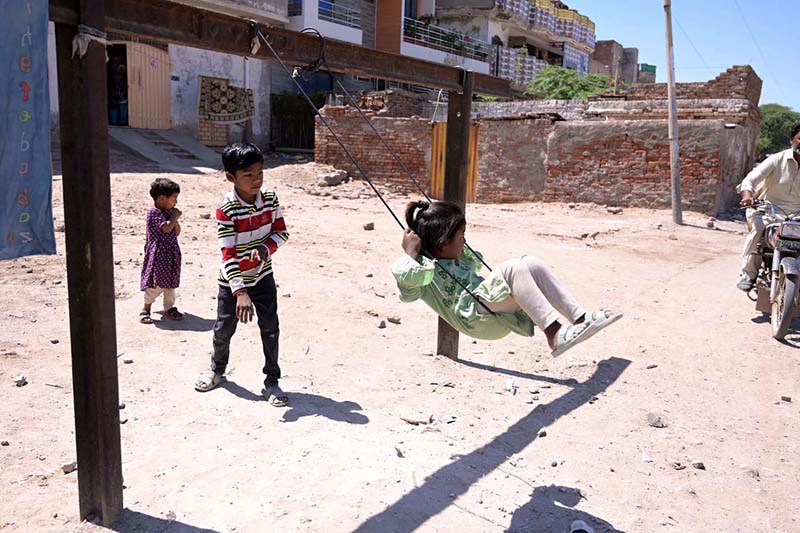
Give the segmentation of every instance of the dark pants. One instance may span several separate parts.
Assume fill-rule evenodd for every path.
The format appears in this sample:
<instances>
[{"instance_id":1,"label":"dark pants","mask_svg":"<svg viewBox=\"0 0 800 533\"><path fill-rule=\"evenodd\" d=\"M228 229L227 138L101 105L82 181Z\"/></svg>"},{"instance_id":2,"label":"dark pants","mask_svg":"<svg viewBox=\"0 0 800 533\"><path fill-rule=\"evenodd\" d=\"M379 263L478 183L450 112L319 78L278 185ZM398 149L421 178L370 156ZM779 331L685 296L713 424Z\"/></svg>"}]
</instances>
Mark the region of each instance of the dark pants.
<instances>
[{"instance_id":1,"label":"dark pants","mask_svg":"<svg viewBox=\"0 0 800 533\"><path fill-rule=\"evenodd\" d=\"M278 364L279 342L279 324L277 312L277 293L273 275L270 274L253 287L246 290L254 305L261 336L265 360L263 371L266 376L264 383L266 387L276 384L281 376L280 368ZM213 347L214 351L211 362L211 368L213 372L221 374L225 372L230 357L230 342L236 330L238 322L236 315L236 298L228 287L219 286L217 318L214 326Z\"/></svg>"}]
</instances>

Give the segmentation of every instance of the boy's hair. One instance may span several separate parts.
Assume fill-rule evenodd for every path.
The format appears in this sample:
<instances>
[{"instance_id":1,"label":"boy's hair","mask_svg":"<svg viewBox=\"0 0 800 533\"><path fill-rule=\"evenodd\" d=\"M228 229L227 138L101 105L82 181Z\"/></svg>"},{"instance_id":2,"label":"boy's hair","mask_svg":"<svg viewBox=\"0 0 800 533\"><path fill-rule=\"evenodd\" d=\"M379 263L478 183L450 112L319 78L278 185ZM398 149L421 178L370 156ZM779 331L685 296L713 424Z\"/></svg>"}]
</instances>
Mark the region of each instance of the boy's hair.
<instances>
[{"instance_id":1,"label":"boy's hair","mask_svg":"<svg viewBox=\"0 0 800 533\"><path fill-rule=\"evenodd\" d=\"M443 201L434 201L430 203L426 201L411 202L407 205L405 217L407 224L420 238L422 242L422 249L430 254L434 254L438 249L445 245L454 238L457 231L466 224L464 213L459 205L451 202Z\"/></svg>"},{"instance_id":2,"label":"boy's hair","mask_svg":"<svg viewBox=\"0 0 800 533\"><path fill-rule=\"evenodd\" d=\"M793 124L791 131L790 139L792 139L796 136L799 131L800 133L800 121L798 121Z\"/></svg>"},{"instance_id":3,"label":"boy's hair","mask_svg":"<svg viewBox=\"0 0 800 533\"><path fill-rule=\"evenodd\" d=\"M222 155L222 162L225 171L235 176L237 171L248 167L256 163L263 163L263 155L260 149L255 145L251 143L241 143L237 142L226 146Z\"/></svg>"},{"instance_id":4,"label":"boy's hair","mask_svg":"<svg viewBox=\"0 0 800 533\"><path fill-rule=\"evenodd\" d=\"M179 184L167 178L157 178L151 183L150 194L154 201L158 196L165 196L169 197L180 192L180 188Z\"/></svg>"}]
</instances>

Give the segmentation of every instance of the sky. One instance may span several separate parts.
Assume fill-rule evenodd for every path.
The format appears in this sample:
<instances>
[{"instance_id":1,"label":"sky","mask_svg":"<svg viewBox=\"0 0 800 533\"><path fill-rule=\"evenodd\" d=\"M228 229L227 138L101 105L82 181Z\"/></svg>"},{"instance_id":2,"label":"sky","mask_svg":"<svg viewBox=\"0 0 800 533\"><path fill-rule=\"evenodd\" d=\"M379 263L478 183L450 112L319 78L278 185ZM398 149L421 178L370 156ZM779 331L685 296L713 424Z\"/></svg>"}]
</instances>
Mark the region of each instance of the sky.
<instances>
[{"instance_id":1,"label":"sky","mask_svg":"<svg viewBox=\"0 0 800 533\"><path fill-rule=\"evenodd\" d=\"M705 81L734 65L750 64L763 81L760 104L778 103L800 111L800 34L797 24L800 2L785 0L672 0L675 68L677 82ZM565 0L566 4L592 19L596 25L597 40L615 39L625 47L639 48L639 62L657 65L657 82L666 82L666 56L663 0Z\"/></svg>"}]
</instances>

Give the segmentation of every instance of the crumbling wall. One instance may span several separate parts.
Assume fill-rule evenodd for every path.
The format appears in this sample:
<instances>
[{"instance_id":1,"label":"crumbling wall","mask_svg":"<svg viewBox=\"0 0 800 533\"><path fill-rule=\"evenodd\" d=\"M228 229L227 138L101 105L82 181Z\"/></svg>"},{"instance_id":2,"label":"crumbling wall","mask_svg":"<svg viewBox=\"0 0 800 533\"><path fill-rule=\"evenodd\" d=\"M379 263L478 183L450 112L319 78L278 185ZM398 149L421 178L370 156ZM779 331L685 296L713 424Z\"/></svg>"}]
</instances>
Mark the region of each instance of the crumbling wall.
<instances>
[{"instance_id":1,"label":"crumbling wall","mask_svg":"<svg viewBox=\"0 0 800 533\"><path fill-rule=\"evenodd\" d=\"M676 83L676 98L692 100L705 99L745 99L757 107L761 92L762 81L750 66L735 66L728 69L712 80L706 82ZM656 84L638 84L633 86L627 94L627 100L663 100L667 98L667 83L658 83Z\"/></svg>"},{"instance_id":2,"label":"crumbling wall","mask_svg":"<svg viewBox=\"0 0 800 533\"><path fill-rule=\"evenodd\" d=\"M671 205L670 178L670 156L667 124L663 121L615 121L611 122L558 122L548 143L547 180L544 199L555 201L572 201L601 203L610 205L664 208ZM680 122L681 140L680 158L682 182L682 198L685 209L715 213L720 184L721 156L720 150L724 122L717 120L690 120Z\"/></svg>"},{"instance_id":3,"label":"crumbling wall","mask_svg":"<svg viewBox=\"0 0 800 533\"><path fill-rule=\"evenodd\" d=\"M473 119L479 121L477 202L560 201L596 202L610 205L667 208L671 202L666 88L637 86L626 95L581 101L474 102ZM686 209L715 214L735 204L735 187L754 164L755 144L761 117L757 107L762 82L749 67L733 67L707 83L679 84L678 111L683 203ZM387 118L391 115L418 115L425 99L407 92L361 94L361 105L379 118L374 120L392 139L392 145L425 184L429 181L431 134L429 121L419 118ZM344 131L346 142L369 161L377 180L400 191L413 192L414 188L355 112L341 107L327 109L337 131ZM317 126L317 161L349 169L351 165Z\"/></svg>"},{"instance_id":4,"label":"crumbling wall","mask_svg":"<svg viewBox=\"0 0 800 533\"><path fill-rule=\"evenodd\" d=\"M482 203L531 201L542 199L545 188L547 175L546 163L549 137L554 129L554 120L546 118L525 118L507 120L489 119L481 120L479 124L479 145L477 201Z\"/></svg>"},{"instance_id":5,"label":"crumbling wall","mask_svg":"<svg viewBox=\"0 0 800 533\"><path fill-rule=\"evenodd\" d=\"M344 107L335 107L325 106L322 112L344 144L368 174L375 182L400 192L411 193L418 191L412 181L405 173L400 165L394 160L368 125L355 110ZM429 121L419 118L373 117L372 121L387 143L395 152L401 156L405 164L425 188L429 182L429 177L431 142L431 125ZM361 180L361 175L321 121L317 117L315 131L315 160L347 171L350 175Z\"/></svg>"}]
</instances>

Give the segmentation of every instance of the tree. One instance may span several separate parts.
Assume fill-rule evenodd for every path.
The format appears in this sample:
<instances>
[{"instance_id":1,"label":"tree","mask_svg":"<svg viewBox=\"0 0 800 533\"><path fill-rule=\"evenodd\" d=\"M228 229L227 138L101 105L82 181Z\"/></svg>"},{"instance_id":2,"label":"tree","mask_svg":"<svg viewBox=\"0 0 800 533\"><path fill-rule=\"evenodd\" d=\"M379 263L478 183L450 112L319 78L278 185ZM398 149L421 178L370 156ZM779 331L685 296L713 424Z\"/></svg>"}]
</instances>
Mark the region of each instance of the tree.
<instances>
[{"instance_id":1,"label":"tree","mask_svg":"<svg viewBox=\"0 0 800 533\"><path fill-rule=\"evenodd\" d=\"M779 104L766 104L759 107L763 117L756 144L759 161L763 159L769 155L788 148L790 141L789 136L792 125L800 119L800 113L796 112L790 108Z\"/></svg>"},{"instance_id":2,"label":"tree","mask_svg":"<svg viewBox=\"0 0 800 533\"><path fill-rule=\"evenodd\" d=\"M593 74L583 75L574 70L555 66L548 66L541 70L533 81L529 82L526 93L534 96L560 100L577 99L582 100L612 90L614 85L614 80L609 76L601 74Z\"/></svg>"}]
</instances>

